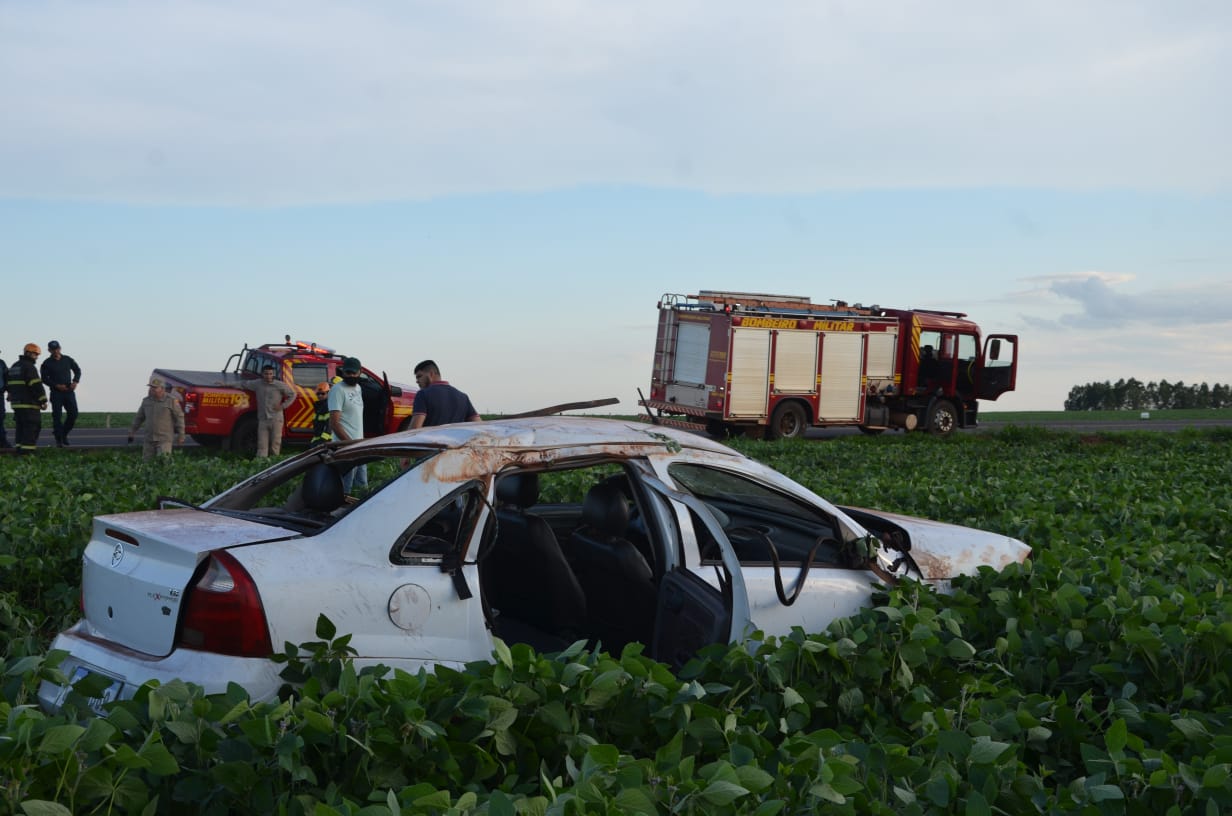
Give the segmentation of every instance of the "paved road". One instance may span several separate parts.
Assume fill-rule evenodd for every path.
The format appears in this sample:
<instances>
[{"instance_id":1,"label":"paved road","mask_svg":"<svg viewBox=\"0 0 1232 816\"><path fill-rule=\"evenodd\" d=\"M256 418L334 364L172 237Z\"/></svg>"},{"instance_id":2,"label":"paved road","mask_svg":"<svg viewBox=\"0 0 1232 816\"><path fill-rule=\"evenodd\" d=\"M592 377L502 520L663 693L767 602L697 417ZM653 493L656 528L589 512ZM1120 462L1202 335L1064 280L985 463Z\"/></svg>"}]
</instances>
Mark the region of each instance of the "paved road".
<instances>
[{"instance_id":1,"label":"paved road","mask_svg":"<svg viewBox=\"0 0 1232 816\"><path fill-rule=\"evenodd\" d=\"M1177 431L1190 428L1196 429L1232 426L1232 419L1189 420L1141 419L1132 420L1080 421L1051 420L1036 422L1026 422L1014 423L1022 427L1042 426L1052 430L1080 431L1087 430L1094 432L1101 431ZM1007 427L1008 423L983 420L980 425L982 430L997 430Z\"/></svg>"},{"instance_id":2,"label":"paved road","mask_svg":"<svg viewBox=\"0 0 1232 816\"><path fill-rule=\"evenodd\" d=\"M1092 433L1112 431L1144 431L1173 432L1189 428L1199 429L1203 428L1232 427L1232 419L1192 420L1172 420L1148 419L1084 421L1080 420L1068 421L1052 419L1028 422L1009 423L984 419L978 428L968 432L983 432L1001 430L1012 424L1022 427L1043 427L1051 430L1066 431L1086 431ZM807 431L807 439L822 439L859 434L858 429L853 427L815 428ZM898 431L889 433L903 433Z\"/></svg>"},{"instance_id":3,"label":"paved road","mask_svg":"<svg viewBox=\"0 0 1232 816\"><path fill-rule=\"evenodd\" d=\"M126 445L128 430L124 428L97 429L91 428L76 428L71 432L69 449L82 448L118 447ZM38 440L38 448L51 448L56 446L51 428L44 426ZM13 444L13 430L10 426L11 420L6 423L6 430L10 444ZM143 434L138 434L133 446L140 449L143 439ZM189 437L184 446L194 446L197 444Z\"/></svg>"}]
</instances>

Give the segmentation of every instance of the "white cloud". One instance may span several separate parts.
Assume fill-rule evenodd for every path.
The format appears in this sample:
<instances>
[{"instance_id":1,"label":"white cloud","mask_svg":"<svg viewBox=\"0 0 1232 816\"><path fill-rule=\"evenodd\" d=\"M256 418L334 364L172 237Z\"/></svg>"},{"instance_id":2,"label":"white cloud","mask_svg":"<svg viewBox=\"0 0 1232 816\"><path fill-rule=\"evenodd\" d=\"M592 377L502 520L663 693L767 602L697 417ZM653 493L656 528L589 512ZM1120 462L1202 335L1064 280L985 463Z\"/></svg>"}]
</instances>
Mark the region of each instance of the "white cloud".
<instances>
[{"instance_id":1,"label":"white cloud","mask_svg":"<svg viewBox=\"0 0 1232 816\"><path fill-rule=\"evenodd\" d=\"M512 5L472 2L129 2L7 3L0 18L0 91L7 122L0 134L0 196L254 204L392 199L478 191L546 189L596 183L684 187L719 192L783 192L835 188L1004 185L1222 188L1232 179L1225 155L1232 117L1223 80L1232 73L1232 6L1224 3L894 3L574 2L547 0Z\"/></svg>"},{"instance_id":2,"label":"white cloud","mask_svg":"<svg viewBox=\"0 0 1232 816\"><path fill-rule=\"evenodd\" d=\"M1135 281L1133 276L1094 272L1034 278L1035 288L1024 295L1049 308L1051 315L1042 318L1038 312L1022 317L1027 323L1045 329L1068 327L1076 329L1097 329L1130 327L1139 332L1144 325L1152 329L1180 327L1200 328L1205 332L1211 324L1232 324L1232 283L1225 280L1189 280L1146 290L1133 291L1127 288Z\"/></svg>"}]
</instances>

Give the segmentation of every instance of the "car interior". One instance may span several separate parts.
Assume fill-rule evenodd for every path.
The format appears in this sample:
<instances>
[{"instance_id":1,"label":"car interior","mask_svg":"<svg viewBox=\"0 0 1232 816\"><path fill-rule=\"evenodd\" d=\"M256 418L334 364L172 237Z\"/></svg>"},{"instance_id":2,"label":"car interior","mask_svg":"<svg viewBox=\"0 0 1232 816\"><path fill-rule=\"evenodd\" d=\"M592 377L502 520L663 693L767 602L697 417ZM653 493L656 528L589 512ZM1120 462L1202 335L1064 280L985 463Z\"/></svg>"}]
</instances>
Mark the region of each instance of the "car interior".
<instances>
[{"instance_id":1,"label":"car interior","mask_svg":"<svg viewBox=\"0 0 1232 816\"><path fill-rule=\"evenodd\" d=\"M616 654L629 642L650 643L653 638L659 579L655 549L662 544L650 540L629 477L614 466L557 472L513 472L499 476L496 485L496 510L485 532L478 563L485 609L493 633L507 642L525 642L542 652L562 649L578 639Z\"/></svg>"}]
</instances>

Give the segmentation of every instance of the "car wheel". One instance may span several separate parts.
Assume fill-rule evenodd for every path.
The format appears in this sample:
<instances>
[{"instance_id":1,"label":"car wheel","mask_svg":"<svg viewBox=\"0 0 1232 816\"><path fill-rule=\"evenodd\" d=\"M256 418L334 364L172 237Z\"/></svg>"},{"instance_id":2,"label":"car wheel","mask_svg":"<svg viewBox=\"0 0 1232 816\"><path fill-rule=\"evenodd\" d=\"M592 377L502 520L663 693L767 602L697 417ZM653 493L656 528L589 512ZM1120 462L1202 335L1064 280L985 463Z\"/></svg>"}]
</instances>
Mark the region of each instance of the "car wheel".
<instances>
[{"instance_id":1,"label":"car wheel","mask_svg":"<svg viewBox=\"0 0 1232 816\"><path fill-rule=\"evenodd\" d=\"M930 407L927 426L928 431L934 435L946 437L958 427L958 418L953 403L947 400L939 400Z\"/></svg>"},{"instance_id":2,"label":"car wheel","mask_svg":"<svg viewBox=\"0 0 1232 816\"><path fill-rule=\"evenodd\" d=\"M257 444L257 421L255 416L250 415L239 418L234 427L230 439L230 450L235 453L247 456L255 456Z\"/></svg>"},{"instance_id":3,"label":"car wheel","mask_svg":"<svg viewBox=\"0 0 1232 816\"><path fill-rule=\"evenodd\" d=\"M807 424L804 408L796 401L781 403L774 411L767 429L767 437L771 439L787 439L803 437Z\"/></svg>"}]
</instances>

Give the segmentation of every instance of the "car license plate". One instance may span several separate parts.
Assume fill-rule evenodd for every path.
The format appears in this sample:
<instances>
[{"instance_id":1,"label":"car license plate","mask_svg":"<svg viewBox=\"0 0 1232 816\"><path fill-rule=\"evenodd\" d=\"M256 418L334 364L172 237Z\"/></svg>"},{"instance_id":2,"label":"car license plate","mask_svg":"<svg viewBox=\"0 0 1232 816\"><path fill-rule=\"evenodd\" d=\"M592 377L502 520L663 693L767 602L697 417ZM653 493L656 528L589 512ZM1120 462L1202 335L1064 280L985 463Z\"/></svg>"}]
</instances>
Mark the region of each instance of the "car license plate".
<instances>
[{"instance_id":1,"label":"car license plate","mask_svg":"<svg viewBox=\"0 0 1232 816\"><path fill-rule=\"evenodd\" d=\"M100 715L104 713L104 706L117 698L123 686L122 682L100 672L96 672L85 666L78 666L74 671L68 683L61 687L55 705L57 710L61 707L75 684L91 674L95 674L111 681L101 692L98 696L88 698L87 704L93 712Z\"/></svg>"}]
</instances>

